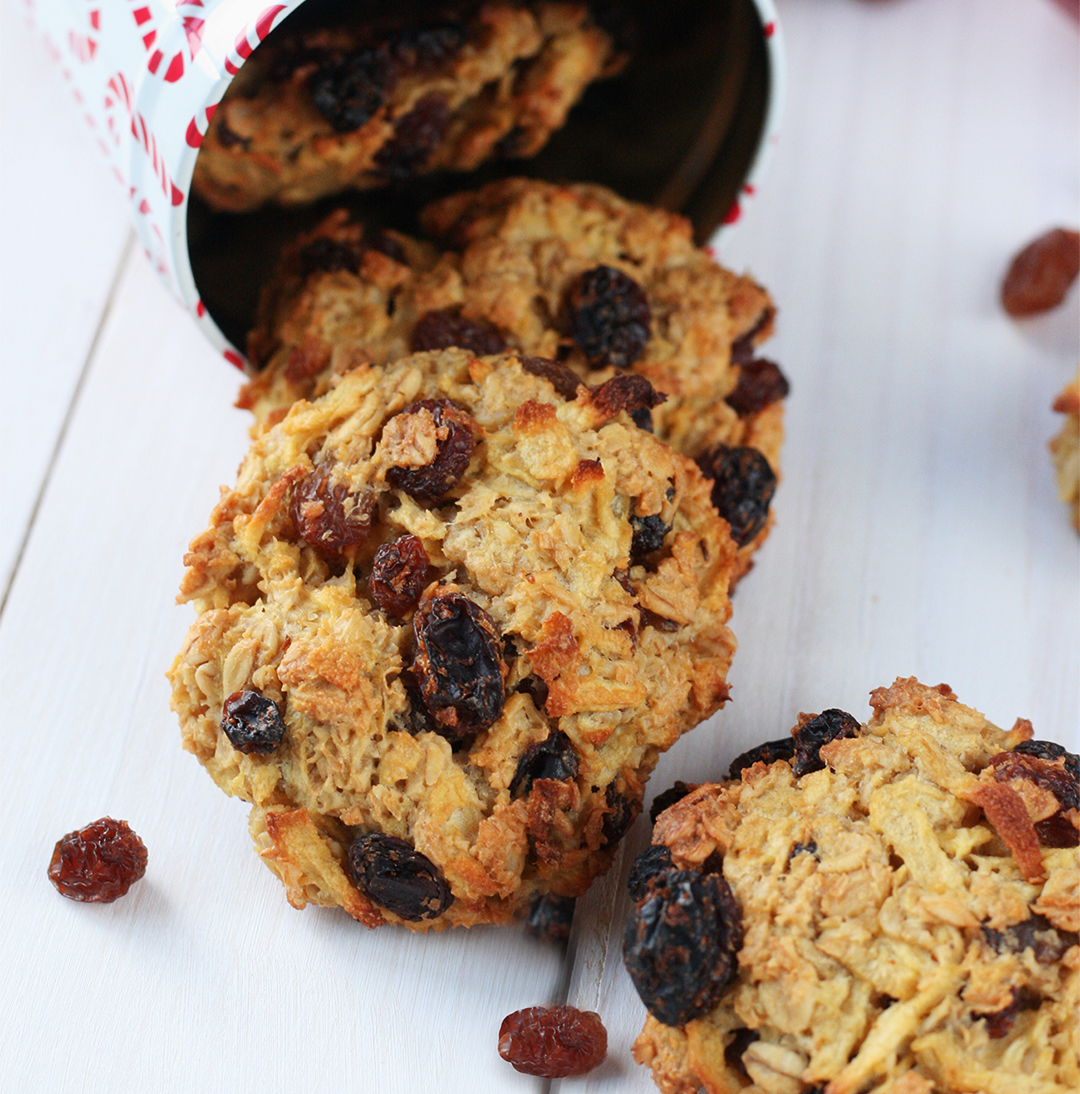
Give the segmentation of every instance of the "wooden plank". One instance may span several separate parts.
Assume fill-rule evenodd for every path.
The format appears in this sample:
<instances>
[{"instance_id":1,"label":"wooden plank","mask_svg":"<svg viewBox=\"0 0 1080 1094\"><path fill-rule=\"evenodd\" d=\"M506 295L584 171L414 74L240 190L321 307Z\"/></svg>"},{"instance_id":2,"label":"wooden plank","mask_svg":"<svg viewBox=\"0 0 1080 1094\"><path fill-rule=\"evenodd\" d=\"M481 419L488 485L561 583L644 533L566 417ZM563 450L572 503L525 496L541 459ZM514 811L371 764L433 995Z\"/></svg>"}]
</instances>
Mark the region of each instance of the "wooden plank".
<instances>
[{"instance_id":1,"label":"wooden plank","mask_svg":"<svg viewBox=\"0 0 1080 1094\"><path fill-rule=\"evenodd\" d=\"M4 427L0 432L0 467L4 468L0 505L0 590L5 589L114 280L122 252L131 232L123 190L113 177L56 64L48 57L43 43L30 23L32 9L22 4L5 4L0 11L0 57L5 93L0 101L0 195L0 329L4 331L0 399L4 409Z\"/></svg>"},{"instance_id":2,"label":"wooden plank","mask_svg":"<svg viewBox=\"0 0 1080 1094\"><path fill-rule=\"evenodd\" d=\"M1077 225L1080 104L1075 23L1051 4L985 0L911 0L890 4L780 0L792 93L770 171L739 223L717 241L722 262L760 277L779 301L778 335L766 350L791 377L784 479L776 499L777 527L736 596L732 626L741 644L731 675L734 702L663 757L650 788L720 777L738 752L787 732L799 711L838 706L866 719L868 691L901 675L951 684L959 697L1007 728L1018 715L1031 718L1038 736L1080 747L1080 582L1077 538L1056 495L1045 443L1061 424L1049 405L1078 365L1080 297L1075 286L1063 307L1041 319L1017 324L1003 313L996 295L1006 265L1020 246L1050 227ZM620 963L626 872L648 841L648 819L631 830L621 864L581 902L572 943L576 950L569 1001L602 1014L610 1034L610 1060L585 1080L568 1080L554 1089L604 1094L656 1091L648 1070L634 1065L629 1050L646 1014Z\"/></svg>"}]
</instances>

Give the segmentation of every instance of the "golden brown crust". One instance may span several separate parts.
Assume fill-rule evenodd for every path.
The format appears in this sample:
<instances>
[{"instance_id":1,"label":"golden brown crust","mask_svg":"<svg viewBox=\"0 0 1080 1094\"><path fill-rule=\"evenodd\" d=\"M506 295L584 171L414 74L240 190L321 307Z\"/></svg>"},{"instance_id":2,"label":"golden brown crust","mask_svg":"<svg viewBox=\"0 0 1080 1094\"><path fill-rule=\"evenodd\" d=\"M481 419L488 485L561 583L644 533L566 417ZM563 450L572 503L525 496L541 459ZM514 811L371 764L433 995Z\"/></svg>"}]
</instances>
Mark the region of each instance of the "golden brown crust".
<instances>
[{"instance_id":1,"label":"golden brown crust","mask_svg":"<svg viewBox=\"0 0 1080 1094\"><path fill-rule=\"evenodd\" d=\"M1065 415L1066 419L1059 433L1050 441L1049 446L1055 467L1058 491L1061 500L1070 507L1073 524L1080 532L1080 371L1077 376L1057 397L1053 405L1054 410Z\"/></svg>"},{"instance_id":2,"label":"golden brown crust","mask_svg":"<svg viewBox=\"0 0 1080 1094\"><path fill-rule=\"evenodd\" d=\"M277 426L262 431L189 556L181 599L194 601L198 616L170 673L185 743L225 791L252 802L251 829L264 861L281 877L291 903L339 904L363 923L400 920L361 895L344 864L349 843L372 831L406 840L432 862L449 885L455 901L438 918L405 925L418 929L507 921L538 892L580 893L609 862L622 831L612 829L612 814L633 818L658 755L723 703L734 640L726 624L734 550L698 467L619 415L597 426L590 406L565 400L512 356L478 359L459 349L413 356L391 367L354 369L315 403L298 402ZM376 549L407 533L420 539L429 563L420 612L466 600L504 684L497 719L462 743L455 708L430 706L427 685L437 671L414 629L415 612L393 616L370 599L368 582ZM472 423L478 438L462 477L440 497L425 501L389 484L394 468L425 465L427 409L399 414L418 400L453 400L457 420ZM256 690L276 704L286 723L285 742L269 757L235 751L220 726L223 701L244 690ZM370 530L335 555L317 535L318 551L302 538L297 521L319 521L333 511L331 489L371 507ZM571 747L578 774L539 772L522 783L519 768L524 752L558 733ZM646 563L630 557L632 513L659 514L672 530ZM669 605L663 627L641 605ZM325 489L313 502L305 491L316 478Z\"/></svg>"},{"instance_id":3,"label":"golden brown crust","mask_svg":"<svg viewBox=\"0 0 1080 1094\"><path fill-rule=\"evenodd\" d=\"M1063 777L1063 760L1040 761L1010 750L1031 737L1030 724L1020 720L1008 734L957 701L949 688L900 679L872 693L873 716L854 737L834 739L819 749L826 768L796 778L789 760L746 767L737 781L700 787L658 817L653 841L670 847L676 867L693 870L719 851L723 873L742 909L743 940L736 978L710 1013L672 1030L650 1016L634 1047L635 1059L651 1068L665 1094L758 1092L796 1094L1015 1092L1063 1094L1080 1083L1080 1030L1078 1026L1080 849L1029 844L1050 804L1023 775Z\"/></svg>"}]
</instances>

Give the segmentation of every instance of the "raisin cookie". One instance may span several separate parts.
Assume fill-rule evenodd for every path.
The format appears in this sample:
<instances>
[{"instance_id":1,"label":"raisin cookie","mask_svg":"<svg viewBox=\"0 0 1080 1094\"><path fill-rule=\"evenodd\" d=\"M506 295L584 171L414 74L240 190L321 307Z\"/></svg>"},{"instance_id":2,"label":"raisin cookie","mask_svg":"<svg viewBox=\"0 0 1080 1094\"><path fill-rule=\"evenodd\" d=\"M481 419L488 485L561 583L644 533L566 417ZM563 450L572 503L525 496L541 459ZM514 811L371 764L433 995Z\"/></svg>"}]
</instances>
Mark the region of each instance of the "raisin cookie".
<instances>
[{"instance_id":1,"label":"raisin cookie","mask_svg":"<svg viewBox=\"0 0 1080 1094\"><path fill-rule=\"evenodd\" d=\"M631 880L635 900L624 938L626 965L650 1013L633 1050L666 1094L761 1092L768 1094L919 1094L965 1092L1061 1094L1078 1088L1078 982L1080 921L1077 757L1055 744L1032 740L1031 724L1021 719L1006 733L957 700L949 688L900 679L870 695L874 714L865 726L839 709L801 718L791 736L746 753L732 765L732 782L700 786L657 817L652 849L638 859Z\"/></svg>"},{"instance_id":2,"label":"raisin cookie","mask_svg":"<svg viewBox=\"0 0 1080 1094\"><path fill-rule=\"evenodd\" d=\"M233 490L224 490L208 529L191 544L181 595L199 613L169 674L184 741L222 788L251 802L250 829L261 857L281 877L292 905L340 905L369 927L391 921L419 930L505 921L524 914L538 893L576 897L607 864L640 807L645 782L660 753L725 702L734 639L726 624L735 551L697 466L634 424L630 413L661 399L641 377L619 376L568 401L530 361L450 350L413 355L387 368L358 367L315 402L301 401L255 440Z\"/></svg>"},{"instance_id":3,"label":"raisin cookie","mask_svg":"<svg viewBox=\"0 0 1080 1094\"><path fill-rule=\"evenodd\" d=\"M539 152L590 82L617 69L621 60L611 36L592 19L587 4L552 0L468 2L440 6L407 1L394 6L394 15L348 12L332 27L293 30L289 20L242 67L214 113L195 166L193 188L214 209L243 213L270 202L293 206L349 189L370 189L439 169L470 170L492 157L527 157Z\"/></svg>"},{"instance_id":4,"label":"raisin cookie","mask_svg":"<svg viewBox=\"0 0 1080 1094\"><path fill-rule=\"evenodd\" d=\"M1049 445L1055 467L1058 491L1061 500L1070 507L1073 524L1080 532L1080 371L1077 376L1057 397L1053 405L1054 410L1066 416L1061 430L1051 441Z\"/></svg>"},{"instance_id":5,"label":"raisin cookie","mask_svg":"<svg viewBox=\"0 0 1080 1094\"><path fill-rule=\"evenodd\" d=\"M367 231L340 211L289 250L276 279L265 289L247 351L257 374L239 398L262 421L274 421L297 399L324 392L335 375L361 362L385 363L416 351L459 345L481 355L510 349L551 360L562 392L572 398L578 382L594 385L628 372L643 376L668 397L661 407L635 412L638 422L696 461L714 483L713 502L731 526L743 571L767 533L770 501L776 487L787 381L774 363L756 356L755 346L771 333L775 308L767 292L749 278L725 270L693 243L690 226L683 217L622 199L602 187L510 179L433 203L421 215L427 241L387 231Z\"/></svg>"}]
</instances>

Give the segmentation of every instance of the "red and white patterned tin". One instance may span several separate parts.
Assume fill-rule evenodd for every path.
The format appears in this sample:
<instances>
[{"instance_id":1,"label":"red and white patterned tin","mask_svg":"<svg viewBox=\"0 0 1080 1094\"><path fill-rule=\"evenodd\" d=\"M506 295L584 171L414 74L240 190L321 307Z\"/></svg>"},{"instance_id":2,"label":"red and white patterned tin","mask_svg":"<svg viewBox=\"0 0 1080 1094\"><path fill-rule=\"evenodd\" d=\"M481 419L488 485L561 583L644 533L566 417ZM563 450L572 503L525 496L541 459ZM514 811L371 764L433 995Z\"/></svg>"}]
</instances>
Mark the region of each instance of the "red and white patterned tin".
<instances>
[{"instance_id":1,"label":"red and white patterned tin","mask_svg":"<svg viewBox=\"0 0 1080 1094\"><path fill-rule=\"evenodd\" d=\"M227 340L199 297L188 249L187 212L194 166L207 125L230 82L253 51L303 0L269 3L259 0L28 0L29 11L109 161L119 183L127 189L135 224L148 257L171 291L186 305L210 341L230 362L243 367L242 353ZM752 195L778 128L784 81L783 43L773 0L753 0L763 33L768 72L768 93L756 148L745 172L739 195L724 223L737 219L747 196Z\"/></svg>"}]
</instances>

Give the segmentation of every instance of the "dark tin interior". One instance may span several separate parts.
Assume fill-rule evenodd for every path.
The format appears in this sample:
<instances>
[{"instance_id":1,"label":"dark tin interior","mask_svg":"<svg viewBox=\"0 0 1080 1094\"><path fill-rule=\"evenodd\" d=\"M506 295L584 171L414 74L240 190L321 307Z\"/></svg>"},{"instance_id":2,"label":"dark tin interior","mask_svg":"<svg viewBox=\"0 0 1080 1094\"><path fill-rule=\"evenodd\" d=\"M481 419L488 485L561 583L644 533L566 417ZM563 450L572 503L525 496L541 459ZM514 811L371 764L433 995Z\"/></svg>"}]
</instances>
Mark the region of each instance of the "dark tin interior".
<instances>
[{"instance_id":1,"label":"dark tin interior","mask_svg":"<svg viewBox=\"0 0 1080 1094\"><path fill-rule=\"evenodd\" d=\"M706 241L731 209L756 152L764 124L769 83L768 60L761 23L751 0L627 0L639 27L633 59L618 77L592 85L571 113L567 123L535 158L503 160L466 175L430 175L391 189L334 196L305 207L286 209L268 207L246 214L214 213L193 194L188 210L188 243L193 275L203 303L226 337L242 349L253 318L260 286L271 275L283 244L342 205L362 210L364 222L415 232L415 213L424 203L441 194L478 186L499 176L522 175L563 182L586 181L604 184L625 197L682 212L692 222L698 243ZM309 0L288 20L327 18L328 0Z\"/></svg>"}]
</instances>

